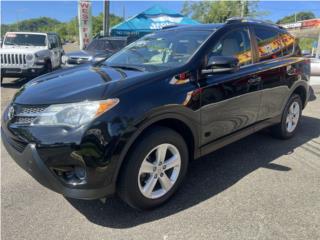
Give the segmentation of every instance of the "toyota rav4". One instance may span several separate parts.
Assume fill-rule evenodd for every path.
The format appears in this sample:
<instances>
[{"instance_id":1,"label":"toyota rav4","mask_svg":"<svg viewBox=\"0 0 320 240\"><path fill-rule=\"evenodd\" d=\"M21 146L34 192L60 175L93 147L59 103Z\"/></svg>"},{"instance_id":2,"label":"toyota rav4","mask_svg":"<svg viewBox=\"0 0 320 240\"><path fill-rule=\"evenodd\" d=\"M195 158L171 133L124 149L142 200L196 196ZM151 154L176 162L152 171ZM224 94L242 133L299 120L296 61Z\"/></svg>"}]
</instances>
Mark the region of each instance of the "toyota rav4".
<instances>
[{"instance_id":1,"label":"toyota rav4","mask_svg":"<svg viewBox=\"0 0 320 240\"><path fill-rule=\"evenodd\" d=\"M224 24L185 26L172 26L144 37L126 47L106 60L52 73L36 78L21 88L5 111L2 120L2 138L7 151L17 163L43 185L68 197L84 199L102 198L116 193L130 206L140 209L150 209L167 201L176 191L184 179L190 159L196 159L228 144L269 126L273 135L283 139L291 138L296 132L303 109L308 102L310 67L309 60L302 58L296 39L281 27L253 20L232 19Z\"/></svg>"}]
</instances>

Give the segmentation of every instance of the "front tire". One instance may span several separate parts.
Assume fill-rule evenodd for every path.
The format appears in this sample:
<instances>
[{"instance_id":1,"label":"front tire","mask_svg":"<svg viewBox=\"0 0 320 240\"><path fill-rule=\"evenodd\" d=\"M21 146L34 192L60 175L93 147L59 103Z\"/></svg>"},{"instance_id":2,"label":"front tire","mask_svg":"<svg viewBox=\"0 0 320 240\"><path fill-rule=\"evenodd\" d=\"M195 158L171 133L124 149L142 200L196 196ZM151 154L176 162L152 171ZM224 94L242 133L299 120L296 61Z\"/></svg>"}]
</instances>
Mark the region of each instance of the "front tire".
<instances>
[{"instance_id":1,"label":"front tire","mask_svg":"<svg viewBox=\"0 0 320 240\"><path fill-rule=\"evenodd\" d=\"M122 169L118 186L118 194L127 204L134 208L142 210L154 208L164 203L174 194L184 178L187 171L189 158L187 145L182 137L176 132L168 128L162 127L157 127L147 131L134 145L125 161Z\"/></svg>"},{"instance_id":2,"label":"front tire","mask_svg":"<svg viewBox=\"0 0 320 240\"><path fill-rule=\"evenodd\" d=\"M288 139L294 136L300 121L302 110L302 103L301 98L298 94L293 94L289 99L287 104L284 109L282 116L281 122L271 128L271 132L273 136L282 139Z\"/></svg>"},{"instance_id":3,"label":"front tire","mask_svg":"<svg viewBox=\"0 0 320 240\"><path fill-rule=\"evenodd\" d=\"M49 61L48 61L45 66L45 73L49 73L53 71L52 63Z\"/></svg>"}]
</instances>

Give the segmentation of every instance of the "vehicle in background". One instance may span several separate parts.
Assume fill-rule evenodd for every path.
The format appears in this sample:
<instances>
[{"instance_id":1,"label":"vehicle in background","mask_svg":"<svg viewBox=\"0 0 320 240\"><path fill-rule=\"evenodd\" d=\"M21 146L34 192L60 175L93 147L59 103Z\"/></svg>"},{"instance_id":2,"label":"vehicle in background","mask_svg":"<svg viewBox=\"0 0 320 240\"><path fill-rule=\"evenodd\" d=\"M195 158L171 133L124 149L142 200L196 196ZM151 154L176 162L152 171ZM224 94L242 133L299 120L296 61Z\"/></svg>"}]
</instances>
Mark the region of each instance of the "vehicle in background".
<instances>
[{"instance_id":1,"label":"vehicle in background","mask_svg":"<svg viewBox=\"0 0 320 240\"><path fill-rule=\"evenodd\" d=\"M311 75L314 76L320 76L320 58L318 58L312 57L311 59L310 57L311 67Z\"/></svg>"},{"instance_id":2,"label":"vehicle in background","mask_svg":"<svg viewBox=\"0 0 320 240\"><path fill-rule=\"evenodd\" d=\"M89 44L84 50L74 51L65 54L62 58L62 62L64 67L70 67L78 65L83 63L100 61L109 57L113 54L137 39L136 38L128 37L108 37L102 37L93 39Z\"/></svg>"},{"instance_id":3,"label":"vehicle in background","mask_svg":"<svg viewBox=\"0 0 320 240\"><path fill-rule=\"evenodd\" d=\"M64 53L59 35L55 33L12 32L5 33L5 35L0 53L1 59L1 83L4 77L34 77L51 71L56 68L60 67L61 61L61 57Z\"/></svg>"},{"instance_id":4,"label":"vehicle in background","mask_svg":"<svg viewBox=\"0 0 320 240\"><path fill-rule=\"evenodd\" d=\"M301 53L303 56L307 57L311 55L311 51L309 50L302 50Z\"/></svg>"}]
</instances>

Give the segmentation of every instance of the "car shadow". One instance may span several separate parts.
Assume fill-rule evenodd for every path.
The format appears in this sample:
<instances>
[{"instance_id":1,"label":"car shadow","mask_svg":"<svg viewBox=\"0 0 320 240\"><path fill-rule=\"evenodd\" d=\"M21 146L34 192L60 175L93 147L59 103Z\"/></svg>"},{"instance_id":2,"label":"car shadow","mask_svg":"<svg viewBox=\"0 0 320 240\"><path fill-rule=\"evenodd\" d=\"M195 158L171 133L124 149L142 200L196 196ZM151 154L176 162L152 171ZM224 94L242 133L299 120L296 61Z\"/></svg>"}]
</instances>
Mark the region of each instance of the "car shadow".
<instances>
[{"instance_id":1,"label":"car shadow","mask_svg":"<svg viewBox=\"0 0 320 240\"><path fill-rule=\"evenodd\" d=\"M30 78L21 78L11 79L10 77L9 81L7 77L6 80L6 81L1 83L1 87L3 88L7 88L18 89L20 88L29 81L32 79Z\"/></svg>"},{"instance_id":2,"label":"car shadow","mask_svg":"<svg viewBox=\"0 0 320 240\"><path fill-rule=\"evenodd\" d=\"M91 201L71 199L67 199L71 205L79 211L90 221L98 225L113 228L130 228L141 224L158 220L187 209L213 197L231 187L243 178L252 172L260 168L266 168L281 172L295 171L286 166L272 162L281 156L292 154L296 148L320 136L320 119L304 116L301 119L301 124L295 137L289 140L281 140L273 138L265 131L252 135L219 150L199 160L191 161L189 171L186 180L179 190L167 203L160 207L151 211L138 211L131 208L115 197L108 199L105 204L98 200ZM317 154L315 151L310 153ZM314 142L318 144L320 148L319 142Z\"/></svg>"}]
</instances>

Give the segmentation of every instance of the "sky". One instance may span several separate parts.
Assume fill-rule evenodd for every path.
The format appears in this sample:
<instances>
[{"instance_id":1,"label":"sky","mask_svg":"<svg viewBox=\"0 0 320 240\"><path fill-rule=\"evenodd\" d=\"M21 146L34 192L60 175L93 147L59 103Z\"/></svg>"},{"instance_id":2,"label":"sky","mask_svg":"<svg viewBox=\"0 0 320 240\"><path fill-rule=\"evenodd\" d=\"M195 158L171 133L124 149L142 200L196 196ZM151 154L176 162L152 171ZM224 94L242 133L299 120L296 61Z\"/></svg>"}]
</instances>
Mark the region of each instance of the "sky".
<instances>
[{"instance_id":1,"label":"sky","mask_svg":"<svg viewBox=\"0 0 320 240\"><path fill-rule=\"evenodd\" d=\"M68 21L72 18L77 15L77 1L25 1L3 0L1 2L1 23L6 24L15 22L31 18L35 18L45 16L53 18L63 22ZM268 12L268 15L262 17L262 19L276 21L285 16L293 14L294 12L305 11L313 11L316 16L320 18L320 1L258 1L258 10ZM111 1L110 6L110 12L123 17L124 8L126 18L130 17L156 4L175 11L180 12L183 5L183 1ZM92 15L97 15L102 11L103 5L103 1L93 1L92 10Z\"/></svg>"}]
</instances>

